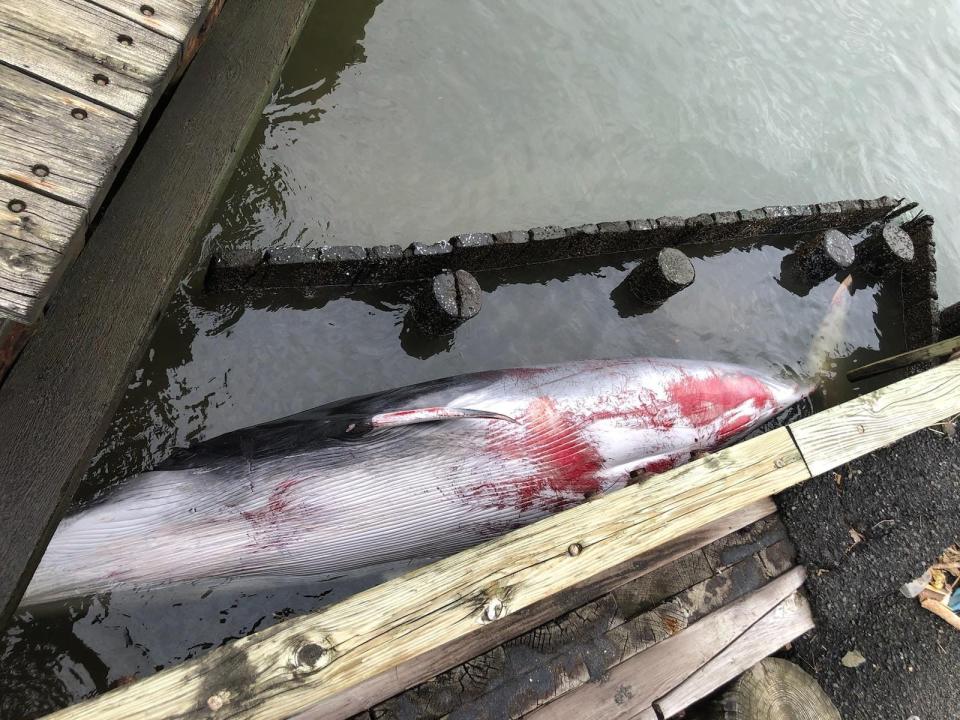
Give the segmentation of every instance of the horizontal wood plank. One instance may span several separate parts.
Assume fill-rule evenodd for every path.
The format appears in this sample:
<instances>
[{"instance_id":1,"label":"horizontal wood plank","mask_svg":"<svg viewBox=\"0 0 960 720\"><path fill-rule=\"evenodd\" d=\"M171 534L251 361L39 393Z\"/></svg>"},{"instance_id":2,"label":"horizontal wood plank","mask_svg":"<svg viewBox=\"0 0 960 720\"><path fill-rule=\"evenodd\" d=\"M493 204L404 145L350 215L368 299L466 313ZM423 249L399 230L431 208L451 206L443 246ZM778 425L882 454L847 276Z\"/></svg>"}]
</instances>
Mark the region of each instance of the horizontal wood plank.
<instances>
[{"instance_id":1,"label":"horizontal wood plank","mask_svg":"<svg viewBox=\"0 0 960 720\"><path fill-rule=\"evenodd\" d=\"M91 0L97 4L148 29L184 44L194 37L207 14L218 0L127 0Z\"/></svg>"},{"instance_id":2,"label":"horizontal wood plank","mask_svg":"<svg viewBox=\"0 0 960 720\"><path fill-rule=\"evenodd\" d=\"M785 599L717 655L654 704L663 718L672 718L694 703L702 699L796 638L814 628L814 619L808 603L802 595L795 593Z\"/></svg>"},{"instance_id":3,"label":"horizontal wood plank","mask_svg":"<svg viewBox=\"0 0 960 720\"><path fill-rule=\"evenodd\" d=\"M0 177L85 208L91 216L96 212L118 168L125 158L137 135L137 123L129 117L0 64Z\"/></svg>"},{"instance_id":4,"label":"horizontal wood plank","mask_svg":"<svg viewBox=\"0 0 960 720\"><path fill-rule=\"evenodd\" d=\"M809 477L788 432L781 428L524 528L391 581L313 614L292 620L140 682L61 712L52 717L94 718L123 717L135 706L142 718L205 717L210 705L229 705L230 717L284 718L310 709L304 717L346 718L384 698L356 692L358 683L395 672L396 666L419 660L425 653L496 624L498 620L672 540ZM317 661L308 667L294 659L304 646L309 646ZM583 550L573 557L566 550L577 542Z\"/></svg>"},{"instance_id":5,"label":"horizontal wood plank","mask_svg":"<svg viewBox=\"0 0 960 720\"><path fill-rule=\"evenodd\" d=\"M182 50L179 43L85 0L30 0L26 2L6 3L0 17L0 63L16 68L83 97L100 103L143 122L176 68Z\"/></svg>"},{"instance_id":6,"label":"horizontal wood plank","mask_svg":"<svg viewBox=\"0 0 960 720\"><path fill-rule=\"evenodd\" d=\"M802 585L805 575L803 568L796 568L761 588L710 614L685 629L614 667L601 682L585 685L526 716L527 720L566 720L571 717L580 720L626 720L672 690L721 652Z\"/></svg>"},{"instance_id":7,"label":"horizontal wood plank","mask_svg":"<svg viewBox=\"0 0 960 720\"><path fill-rule=\"evenodd\" d=\"M960 337L952 337L933 344L928 345L880 360L854 369L847 373L848 380L856 381L921 362L947 357L960 349Z\"/></svg>"},{"instance_id":8,"label":"horizontal wood plank","mask_svg":"<svg viewBox=\"0 0 960 720\"><path fill-rule=\"evenodd\" d=\"M960 413L960 360L954 360L912 377L885 387L791 424L790 430L812 474L819 475L863 455L890 444L910 433L935 424Z\"/></svg>"},{"instance_id":9,"label":"horizontal wood plank","mask_svg":"<svg viewBox=\"0 0 960 720\"><path fill-rule=\"evenodd\" d=\"M56 286L66 267L79 252L86 228L86 212L82 209L39 194L0 180L0 316L24 323L34 322L42 312L44 304Z\"/></svg>"}]
</instances>

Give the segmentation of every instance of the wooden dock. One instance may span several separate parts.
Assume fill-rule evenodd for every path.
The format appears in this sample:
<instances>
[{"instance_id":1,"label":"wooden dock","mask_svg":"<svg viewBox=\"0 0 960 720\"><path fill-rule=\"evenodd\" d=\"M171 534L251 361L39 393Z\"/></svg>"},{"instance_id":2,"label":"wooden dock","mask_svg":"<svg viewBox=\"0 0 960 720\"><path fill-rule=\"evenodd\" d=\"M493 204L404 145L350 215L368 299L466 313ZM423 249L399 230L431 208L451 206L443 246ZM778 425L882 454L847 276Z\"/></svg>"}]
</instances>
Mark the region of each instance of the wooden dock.
<instances>
[{"instance_id":1,"label":"wooden dock","mask_svg":"<svg viewBox=\"0 0 960 720\"><path fill-rule=\"evenodd\" d=\"M40 319L64 272L83 247L87 233L118 172L168 86L192 58L203 32L218 12L223 0L151 0L143 4L129 0L27 0L6 4L0 18L0 300L0 319L29 324ZM13 331L0 328L0 338Z\"/></svg>"}]
</instances>

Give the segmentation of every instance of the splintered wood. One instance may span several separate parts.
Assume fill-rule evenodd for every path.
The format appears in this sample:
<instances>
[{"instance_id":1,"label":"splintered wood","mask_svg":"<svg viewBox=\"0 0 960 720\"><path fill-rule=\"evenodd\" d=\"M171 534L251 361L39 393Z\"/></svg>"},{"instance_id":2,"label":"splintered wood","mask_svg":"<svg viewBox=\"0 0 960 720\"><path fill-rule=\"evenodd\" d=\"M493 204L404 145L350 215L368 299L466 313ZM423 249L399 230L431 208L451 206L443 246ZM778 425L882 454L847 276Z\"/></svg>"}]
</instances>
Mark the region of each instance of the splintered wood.
<instances>
[{"instance_id":1,"label":"splintered wood","mask_svg":"<svg viewBox=\"0 0 960 720\"><path fill-rule=\"evenodd\" d=\"M34 247L24 238L35 209L42 206L47 233L82 243L88 219L94 216L149 114L180 66L187 43L192 56L198 31L217 0L168 0L145 4L107 0L95 3L85 0L30 0L5 4L0 17L0 178L24 189L4 187L2 229L0 236L0 316L22 323L36 322L75 253L55 251L45 245ZM50 199L37 200L37 193Z\"/></svg>"}]
</instances>

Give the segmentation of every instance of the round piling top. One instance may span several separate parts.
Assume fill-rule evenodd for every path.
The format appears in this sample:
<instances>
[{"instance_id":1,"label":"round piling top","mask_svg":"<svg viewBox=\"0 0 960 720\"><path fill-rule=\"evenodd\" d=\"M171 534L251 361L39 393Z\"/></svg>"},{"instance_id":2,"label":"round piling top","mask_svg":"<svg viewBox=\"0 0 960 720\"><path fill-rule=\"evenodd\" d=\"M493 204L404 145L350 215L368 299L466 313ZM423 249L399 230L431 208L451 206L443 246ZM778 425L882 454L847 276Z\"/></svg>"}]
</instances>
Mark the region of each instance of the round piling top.
<instances>
[{"instance_id":1,"label":"round piling top","mask_svg":"<svg viewBox=\"0 0 960 720\"><path fill-rule=\"evenodd\" d=\"M884 243L894 257L901 262L908 263L913 261L915 253L915 247L912 239L906 231L898 225L891 223L887 223L882 230L882 237Z\"/></svg>"},{"instance_id":2,"label":"round piling top","mask_svg":"<svg viewBox=\"0 0 960 720\"><path fill-rule=\"evenodd\" d=\"M657 257L658 266L664 278L673 284L683 288L689 285L695 280L695 270L691 261L683 252L675 248L670 247L661 249Z\"/></svg>"},{"instance_id":3,"label":"round piling top","mask_svg":"<svg viewBox=\"0 0 960 720\"><path fill-rule=\"evenodd\" d=\"M469 273L463 270L458 270L454 272L445 272L434 277L432 283L432 293L437 309L447 317L465 320L472 318L480 312L482 292L476 279Z\"/></svg>"},{"instance_id":4,"label":"round piling top","mask_svg":"<svg viewBox=\"0 0 960 720\"><path fill-rule=\"evenodd\" d=\"M822 247L828 258L840 268L843 269L849 268L855 261L855 249L852 241L847 235L835 229L827 229L822 236Z\"/></svg>"}]
</instances>

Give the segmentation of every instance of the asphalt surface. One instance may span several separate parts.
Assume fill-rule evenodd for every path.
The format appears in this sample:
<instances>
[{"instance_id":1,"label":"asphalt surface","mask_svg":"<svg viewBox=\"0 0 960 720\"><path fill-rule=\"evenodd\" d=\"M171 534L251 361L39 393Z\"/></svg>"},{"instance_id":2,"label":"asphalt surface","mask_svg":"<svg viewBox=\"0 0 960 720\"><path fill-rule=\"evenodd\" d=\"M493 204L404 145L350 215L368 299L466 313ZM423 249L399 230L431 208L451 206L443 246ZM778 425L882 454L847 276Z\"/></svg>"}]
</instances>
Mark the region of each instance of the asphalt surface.
<instances>
[{"instance_id":1,"label":"asphalt surface","mask_svg":"<svg viewBox=\"0 0 960 720\"><path fill-rule=\"evenodd\" d=\"M808 589L818 628L794 644L791 658L818 679L846 720L907 720L912 717L927 720L960 717L960 632L901 594L899 586L923 573L948 545L960 541L960 441L928 429L786 492L777 498L782 518L797 549L799 561L808 566ZM866 659L859 667L845 667L840 660L854 650Z\"/></svg>"}]
</instances>

